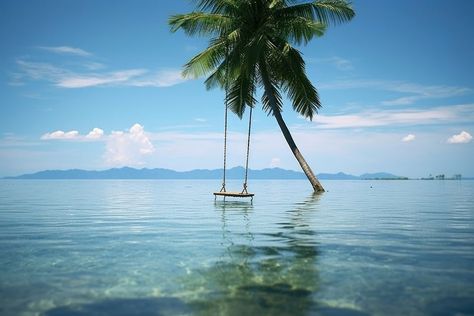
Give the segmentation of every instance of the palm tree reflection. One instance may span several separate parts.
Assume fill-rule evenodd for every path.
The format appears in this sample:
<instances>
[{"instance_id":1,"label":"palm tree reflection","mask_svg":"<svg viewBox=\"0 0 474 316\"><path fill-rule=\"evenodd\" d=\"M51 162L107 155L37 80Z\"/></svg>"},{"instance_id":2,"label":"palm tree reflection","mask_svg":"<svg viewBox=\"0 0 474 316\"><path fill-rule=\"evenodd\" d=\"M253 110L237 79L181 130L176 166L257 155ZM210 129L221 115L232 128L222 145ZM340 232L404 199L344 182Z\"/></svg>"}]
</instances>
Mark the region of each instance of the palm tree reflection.
<instances>
[{"instance_id":1,"label":"palm tree reflection","mask_svg":"<svg viewBox=\"0 0 474 316\"><path fill-rule=\"evenodd\" d=\"M275 225L270 225L263 227L259 224L251 221L253 206L249 204L239 203L221 203L215 205L216 209L221 212L223 254L218 262L204 272L208 288L214 289L211 295L198 303L198 309L206 314L243 315L247 314L268 315L290 314L295 315L304 314L314 309L313 295L318 289L319 278L316 264L318 252L315 237L316 233L312 229L310 223L311 214L318 208L318 195L312 195L303 202L296 205L284 213L283 220Z\"/></svg>"}]
</instances>

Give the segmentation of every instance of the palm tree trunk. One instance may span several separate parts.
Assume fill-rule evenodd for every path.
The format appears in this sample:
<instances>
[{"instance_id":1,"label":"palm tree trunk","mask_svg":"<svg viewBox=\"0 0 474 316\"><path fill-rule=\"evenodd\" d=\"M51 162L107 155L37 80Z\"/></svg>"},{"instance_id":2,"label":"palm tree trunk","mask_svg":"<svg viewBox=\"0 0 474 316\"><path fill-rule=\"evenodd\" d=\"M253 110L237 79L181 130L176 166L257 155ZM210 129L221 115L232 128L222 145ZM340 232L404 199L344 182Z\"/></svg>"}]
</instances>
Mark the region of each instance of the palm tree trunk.
<instances>
[{"instance_id":1,"label":"palm tree trunk","mask_svg":"<svg viewBox=\"0 0 474 316\"><path fill-rule=\"evenodd\" d=\"M265 92L268 97L270 106L280 128L291 150L311 184L315 192L323 192L325 191L323 187L318 180L302 155L295 143L287 126L282 117L280 110L277 106L277 102L276 102L275 97L271 92L272 90L270 82L268 78L262 73L262 79L264 86ZM260 63L261 70L265 70L265 66L264 63Z\"/></svg>"},{"instance_id":2,"label":"palm tree trunk","mask_svg":"<svg viewBox=\"0 0 474 316\"><path fill-rule=\"evenodd\" d=\"M273 113L282 132L291 150L311 184L315 192L324 192L325 190L316 177L313 172L296 145L284 121L280 112L276 107L272 106Z\"/></svg>"}]
</instances>

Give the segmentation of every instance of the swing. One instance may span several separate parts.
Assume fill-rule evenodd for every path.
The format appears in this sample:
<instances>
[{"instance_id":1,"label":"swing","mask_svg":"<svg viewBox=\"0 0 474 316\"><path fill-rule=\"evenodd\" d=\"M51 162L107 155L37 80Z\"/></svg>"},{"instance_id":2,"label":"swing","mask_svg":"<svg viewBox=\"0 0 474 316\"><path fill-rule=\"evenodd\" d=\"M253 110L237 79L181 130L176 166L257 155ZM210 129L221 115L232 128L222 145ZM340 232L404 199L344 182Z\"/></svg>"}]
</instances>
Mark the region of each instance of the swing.
<instances>
[{"instance_id":1,"label":"swing","mask_svg":"<svg viewBox=\"0 0 474 316\"><path fill-rule=\"evenodd\" d=\"M249 193L247 189L248 171L249 152L250 146L250 139L252 116L252 107L250 107L249 120L248 130L247 145L246 157L245 178L243 185L243 188L241 192L230 192L226 191L226 166L227 134L227 121L228 114L227 97L226 95L225 110L225 117L224 140L224 154L223 165L224 163L223 172L223 181L222 186L219 192L214 192L215 200L219 196L223 196L225 201L225 197L236 197L243 198L250 197L252 202L254 194L253 193Z\"/></svg>"}]
</instances>

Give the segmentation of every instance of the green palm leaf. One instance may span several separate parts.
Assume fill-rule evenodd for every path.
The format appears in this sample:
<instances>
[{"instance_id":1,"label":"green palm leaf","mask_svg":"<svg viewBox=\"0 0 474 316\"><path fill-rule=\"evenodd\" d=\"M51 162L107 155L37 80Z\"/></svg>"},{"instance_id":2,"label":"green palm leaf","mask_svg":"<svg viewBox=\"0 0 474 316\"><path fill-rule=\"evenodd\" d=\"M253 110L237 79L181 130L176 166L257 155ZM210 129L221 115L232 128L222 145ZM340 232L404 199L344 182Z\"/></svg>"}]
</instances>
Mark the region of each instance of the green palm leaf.
<instances>
[{"instance_id":1,"label":"green palm leaf","mask_svg":"<svg viewBox=\"0 0 474 316\"><path fill-rule=\"evenodd\" d=\"M171 31L175 32L180 29L183 29L187 35L213 35L218 34L223 32L230 27L231 19L227 17L220 14L213 14L201 12L192 12L194 13L186 14L174 15L169 18L169 23L171 27Z\"/></svg>"},{"instance_id":2,"label":"green palm leaf","mask_svg":"<svg viewBox=\"0 0 474 316\"><path fill-rule=\"evenodd\" d=\"M313 3L314 10L317 17L317 20L326 24L338 23L342 23L350 21L355 15L355 13L351 6L346 1L342 0L318 0Z\"/></svg>"}]
</instances>

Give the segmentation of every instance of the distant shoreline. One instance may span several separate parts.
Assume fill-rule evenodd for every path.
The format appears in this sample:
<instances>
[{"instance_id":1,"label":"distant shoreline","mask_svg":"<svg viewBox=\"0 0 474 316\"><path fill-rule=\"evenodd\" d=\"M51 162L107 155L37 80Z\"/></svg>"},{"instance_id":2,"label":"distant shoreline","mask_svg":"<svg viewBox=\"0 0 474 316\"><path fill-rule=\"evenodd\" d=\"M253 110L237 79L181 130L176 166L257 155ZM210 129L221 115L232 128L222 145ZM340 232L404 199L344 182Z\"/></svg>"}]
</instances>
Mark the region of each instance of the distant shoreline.
<instances>
[{"instance_id":1,"label":"distant shoreline","mask_svg":"<svg viewBox=\"0 0 474 316\"><path fill-rule=\"evenodd\" d=\"M17 176L4 177L3 179L26 180L71 180L75 179L92 180L111 180L115 179L120 180L132 179L139 180L177 180L182 179L188 180L193 179L204 180L221 179L223 174L223 169L198 169L187 171L177 171L169 169L160 168L150 169L146 168L138 169L127 167L115 168L100 171L94 170L68 169L70 170L47 170L29 174L25 174ZM386 172L370 173L366 173L359 176L338 172L340 173L321 173L316 176L322 180L424 180L428 181L465 180L469 180L474 179L469 177L460 179L448 178L439 179L437 178L412 178L394 175ZM292 170L288 170L279 168L268 168L259 170L249 169L249 178L256 180L260 179L271 180L293 180L306 179L304 173ZM242 179L245 171L243 167L236 167L226 170L226 179Z\"/></svg>"}]
</instances>

